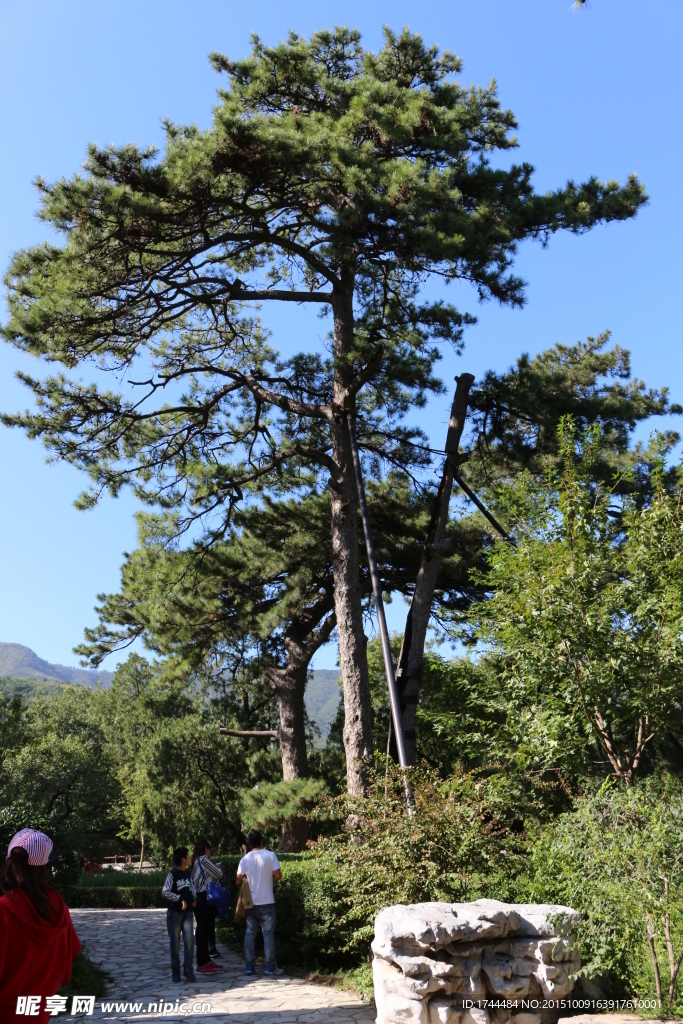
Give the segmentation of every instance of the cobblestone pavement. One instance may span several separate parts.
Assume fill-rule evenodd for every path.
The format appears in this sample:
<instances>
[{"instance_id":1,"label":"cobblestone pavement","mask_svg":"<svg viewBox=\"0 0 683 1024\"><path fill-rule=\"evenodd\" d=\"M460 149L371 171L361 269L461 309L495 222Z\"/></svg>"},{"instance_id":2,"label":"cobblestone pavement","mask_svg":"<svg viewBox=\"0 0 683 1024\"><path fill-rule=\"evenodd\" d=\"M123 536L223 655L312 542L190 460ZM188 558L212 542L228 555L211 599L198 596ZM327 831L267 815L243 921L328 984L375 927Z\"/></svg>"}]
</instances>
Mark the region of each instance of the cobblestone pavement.
<instances>
[{"instance_id":1,"label":"cobblestone pavement","mask_svg":"<svg viewBox=\"0 0 683 1024\"><path fill-rule=\"evenodd\" d=\"M124 910L72 909L71 915L76 930L82 942L86 943L88 956L107 971L113 979L104 998L97 1000L94 1015L67 1017L66 1021L99 1021L134 1022L157 1020L241 1024L373 1024L375 1010L349 993L289 977L265 978L258 966L255 980L245 977L243 959L231 951L222 956L223 970L213 976L199 977L196 983L172 983L165 910ZM131 1009L130 1003L141 1005Z\"/></svg>"}]
</instances>

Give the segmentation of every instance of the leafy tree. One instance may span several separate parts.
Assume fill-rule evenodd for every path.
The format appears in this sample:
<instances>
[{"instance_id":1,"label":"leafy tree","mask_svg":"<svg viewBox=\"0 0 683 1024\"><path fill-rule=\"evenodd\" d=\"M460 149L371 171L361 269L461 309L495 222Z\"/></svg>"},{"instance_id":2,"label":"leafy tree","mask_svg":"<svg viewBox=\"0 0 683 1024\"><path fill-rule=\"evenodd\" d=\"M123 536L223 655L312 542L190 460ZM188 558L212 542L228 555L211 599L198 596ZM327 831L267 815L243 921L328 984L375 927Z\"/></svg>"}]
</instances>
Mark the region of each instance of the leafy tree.
<instances>
[{"instance_id":1,"label":"leafy tree","mask_svg":"<svg viewBox=\"0 0 683 1024\"><path fill-rule=\"evenodd\" d=\"M118 834L121 838L128 841L140 841L140 849L139 872L142 871L145 853L145 838L148 827L147 823L150 815L150 810L148 794L149 790L149 780L142 766L125 763L119 766L118 776L122 794L122 804L125 823Z\"/></svg>"},{"instance_id":2,"label":"leafy tree","mask_svg":"<svg viewBox=\"0 0 683 1024\"><path fill-rule=\"evenodd\" d=\"M276 777L276 763L257 754L258 764L245 760L240 741L220 736L217 723L211 724L198 712L168 722L157 730L145 745L144 760L150 784L148 800L153 821L156 852L167 855L182 838L189 846L205 835L216 848L236 849L245 841L240 818L239 797L241 789L254 781L254 777L263 778L269 764L271 780Z\"/></svg>"},{"instance_id":3,"label":"leafy tree","mask_svg":"<svg viewBox=\"0 0 683 1024\"><path fill-rule=\"evenodd\" d=\"M0 806L2 810L2 840L6 843L14 832L29 825L44 828L53 839L62 870L73 868L75 853L101 857L120 846L116 836L122 825L119 788L115 763L107 743L102 723L105 695L85 688L68 686L48 697L36 696L26 705L16 698L4 712L12 720L14 737L12 745L3 758L0 780Z\"/></svg>"},{"instance_id":4,"label":"leafy tree","mask_svg":"<svg viewBox=\"0 0 683 1024\"><path fill-rule=\"evenodd\" d=\"M433 769L448 774L460 767L466 770L494 765L499 769L517 771L540 767L536 761L530 764L523 759L520 747L520 729L512 727L511 719L517 718L521 710L517 704L511 705L510 694L502 690L495 660L485 658L453 657L448 660L429 648L424 657L420 703L417 709L415 747L417 763L426 763ZM374 715L373 722L378 750L385 749L389 733L390 711L383 671L381 649L376 639L369 644L368 657ZM401 637L392 637L392 649L397 655L401 645Z\"/></svg>"},{"instance_id":5,"label":"leafy tree","mask_svg":"<svg viewBox=\"0 0 683 1024\"><path fill-rule=\"evenodd\" d=\"M650 486L647 474L624 475L625 468L638 469L639 450L630 446L635 425L652 416L668 412L681 413L681 406L669 404L667 388L656 392L631 376L629 353L617 347L607 349L609 332L573 346L557 345L531 359L525 354L505 373L488 371L477 385L468 373L458 376L445 445L446 457L425 537L398 660L397 675L404 733L410 761L415 763L417 716L425 667L424 652L428 626L434 615L434 601L443 561L456 537L453 530L447 535L452 489L456 473L465 475L477 491L509 481L525 470L539 481L547 471L561 468L563 454L557 428L563 416L571 415L579 431L599 423L603 440L591 470L596 478L613 485L616 472L622 474L617 490L642 493ZM669 451L679 439L675 432L660 437L660 444ZM481 515L473 519L483 527L485 537L495 533ZM471 424L461 454L459 448L468 412ZM471 504L465 514L471 515Z\"/></svg>"},{"instance_id":6,"label":"leafy tree","mask_svg":"<svg viewBox=\"0 0 683 1024\"><path fill-rule=\"evenodd\" d=\"M168 125L165 155L131 146L103 151L91 146L85 174L50 186L41 180L42 217L66 237L63 247L47 244L16 254L7 275L10 316L3 335L13 344L67 370L43 380L22 376L38 400L38 412L3 419L43 439L50 452L87 470L93 483L84 505L131 482L144 500L185 506L185 522L214 513L209 536L222 535L235 505L254 488L300 486L299 467L329 476L335 607L346 712L344 729L349 791L363 792L372 743L357 543L356 493L346 414L358 414L360 442L366 451L403 463L411 434L399 428L400 416L440 386L432 372L441 341L459 346L463 326L472 319L447 303L422 297L428 278L470 280L480 296L520 306L524 283L510 271L519 242L565 229L581 233L599 222L631 218L646 198L635 176L624 186L592 180L538 196L533 190L529 164L494 169L489 155L515 147L513 114L500 108L494 87L464 89L453 80L461 62L407 32L386 34L379 54L362 50L359 33L340 28L266 47L257 37L246 61L213 55L214 66L229 77L210 130ZM252 309L254 302L311 303L332 315L330 355L311 350L283 360L270 348ZM141 394L108 390L99 376L127 371ZM98 371L87 384L70 373L88 363Z\"/></svg>"},{"instance_id":7,"label":"leafy tree","mask_svg":"<svg viewBox=\"0 0 683 1024\"><path fill-rule=\"evenodd\" d=\"M505 493L501 502L507 521L515 526L516 547L500 542L493 551L485 579L493 594L472 612L481 640L494 646L503 661L502 680L512 691L519 686L548 717L558 719L573 737L581 735L583 722L598 740L616 776L630 783L652 738L666 730L683 694L683 540L679 485L673 493L664 487L664 468L656 447L643 462L642 471L651 477L651 495L644 504L628 494L618 501L614 493L590 478L600 439L599 427L591 430L578 442L570 417L560 425L565 466L558 481L549 476L545 490L535 486L527 475Z\"/></svg>"},{"instance_id":8,"label":"leafy tree","mask_svg":"<svg viewBox=\"0 0 683 1024\"><path fill-rule=\"evenodd\" d=\"M0 759L22 743L24 732L22 716L24 705L21 695L8 696L0 692Z\"/></svg>"},{"instance_id":9,"label":"leafy tree","mask_svg":"<svg viewBox=\"0 0 683 1024\"><path fill-rule=\"evenodd\" d=\"M482 771L493 777L514 779L520 798L520 823L524 817L523 805L537 817L546 820L567 809L586 778L596 774L596 763L601 757L600 746L587 725L579 720L576 731L567 728L566 718L548 714L544 706L525 690L503 685L505 662L497 655L441 657L433 648L425 652L419 706L417 710L415 744L417 763L446 779L459 772L476 773ZM367 646L376 751L383 757L389 736L390 710L380 644L376 638ZM392 651L397 657L401 644L401 636L394 636L391 641ZM339 742L339 726L336 722L330 734L332 743Z\"/></svg>"},{"instance_id":10,"label":"leafy tree","mask_svg":"<svg viewBox=\"0 0 683 1024\"><path fill-rule=\"evenodd\" d=\"M216 845L233 848L243 840L237 797L241 788L264 778L273 781L278 777L272 756L258 747L246 757L239 740L219 735L219 725L225 711L220 702L207 700L201 686L172 663L164 670L133 654L117 671L107 699L107 735L127 801L124 809L129 833L142 823L152 854L166 856L184 835L188 845L204 834L212 837Z\"/></svg>"},{"instance_id":11,"label":"leafy tree","mask_svg":"<svg viewBox=\"0 0 683 1024\"><path fill-rule=\"evenodd\" d=\"M680 404L670 402L667 388L654 390L632 376L629 351L618 346L608 347L610 331L571 346L558 344L531 358L524 354L506 373L487 372L471 391L469 404L472 423L466 473L475 488L494 486L497 480L526 470L539 480L550 470L561 471L565 456L559 425L564 417L571 416L576 432L580 435L597 423L601 429L600 447L593 452L592 476L610 487L616 485L618 491L633 491L637 486L648 488L649 477L623 473L627 468L638 469L641 449L633 443L633 434L637 425L654 416L683 412ZM660 443L668 451L679 441L679 434L671 431L660 435Z\"/></svg>"},{"instance_id":12,"label":"leafy tree","mask_svg":"<svg viewBox=\"0 0 683 1024\"><path fill-rule=\"evenodd\" d=\"M251 678L266 680L279 706L279 738L284 780L307 775L306 730L303 699L310 659L335 628L331 555L329 548L329 496L313 494L297 502L266 502L239 511L230 538L206 550L201 544L181 550L167 547L169 529L162 520L141 519L140 546L122 567L122 587L119 594L101 595L100 626L85 633L89 642L78 649L96 663L108 653L141 636L158 655L170 657L212 691L228 686L245 690ZM258 728L252 721L241 723L246 732ZM235 721L225 722L236 732L241 726Z\"/></svg>"}]
</instances>

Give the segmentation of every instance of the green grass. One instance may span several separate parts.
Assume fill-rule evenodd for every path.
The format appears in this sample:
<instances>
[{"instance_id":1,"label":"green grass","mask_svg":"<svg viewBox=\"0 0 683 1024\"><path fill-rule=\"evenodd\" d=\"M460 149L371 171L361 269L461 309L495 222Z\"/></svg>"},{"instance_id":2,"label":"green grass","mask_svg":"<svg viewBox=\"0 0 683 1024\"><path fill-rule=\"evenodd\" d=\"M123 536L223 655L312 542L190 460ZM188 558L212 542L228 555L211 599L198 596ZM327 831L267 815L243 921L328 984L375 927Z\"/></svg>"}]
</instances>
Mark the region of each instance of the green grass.
<instances>
[{"instance_id":1,"label":"green grass","mask_svg":"<svg viewBox=\"0 0 683 1024\"><path fill-rule=\"evenodd\" d=\"M370 1003L374 997L373 978L371 965L365 964L359 967L329 974L325 973L308 974L304 975L305 979L321 984L328 984L338 989L355 993L365 1002Z\"/></svg>"},{"instance_id":2,"label":"green grass","mask_svg":"<svg viewBox=\"0 0 683 1024\"><path fill-rule=\"evenodd\" d=\"M318 971L312 972L294 968L287 968L287 972L293 976L317 984L353 993L366 1003L371 1003L374 998L373 978L371 965L365 964L359 967L336 971Z\"/></svg>"},{"instance_id":3,"label":"green grass","mask_svg":"<svg viewBox=\"0 0 683 1024\"><path fill-rule=\"evenodd\" d=\"M93 995L100 998L105 992L107 983L113 979L108 974L88 958L86 951L86 945L84 944L81 951L74 959L72 965L72 974L70 982L66 985L59 987L59 995L70 997L74 995Z\"/></svg>"}]
</instances>

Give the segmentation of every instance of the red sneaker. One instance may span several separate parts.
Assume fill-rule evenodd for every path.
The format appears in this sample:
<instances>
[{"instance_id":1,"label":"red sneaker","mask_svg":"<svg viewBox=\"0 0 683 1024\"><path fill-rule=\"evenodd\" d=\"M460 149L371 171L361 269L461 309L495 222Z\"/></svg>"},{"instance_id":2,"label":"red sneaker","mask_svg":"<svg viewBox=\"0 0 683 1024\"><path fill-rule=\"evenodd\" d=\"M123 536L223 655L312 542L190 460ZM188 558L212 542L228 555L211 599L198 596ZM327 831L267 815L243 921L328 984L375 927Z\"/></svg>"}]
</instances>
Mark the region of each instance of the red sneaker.
<instances>
[{"instance_id":1,"label":"red sneaker","mask_svg":"<svg viewBox=\"0 0 683 1024\"><path fill-rule=\"evenodd\" d=\"M196 973L206 974L210 974L217 973L218 969L212 961L207 962L209 963L196 967Z\"/></svg>"}]
</instances>

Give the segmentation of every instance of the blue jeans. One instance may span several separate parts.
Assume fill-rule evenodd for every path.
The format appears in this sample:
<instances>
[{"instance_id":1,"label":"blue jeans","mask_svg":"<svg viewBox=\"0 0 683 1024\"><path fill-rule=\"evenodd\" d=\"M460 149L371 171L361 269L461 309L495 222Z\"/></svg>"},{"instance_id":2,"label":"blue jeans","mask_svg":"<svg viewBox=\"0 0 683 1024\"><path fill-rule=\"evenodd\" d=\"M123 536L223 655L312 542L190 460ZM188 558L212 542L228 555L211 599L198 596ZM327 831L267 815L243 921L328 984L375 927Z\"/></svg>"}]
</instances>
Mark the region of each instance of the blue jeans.
<instances>
[{"instance_id":1,"label":"blue jeans","mask_svg":"<svg viewBox=\"0 0 683 1024\"><path fill-rule=\"evenodd\" d=\"M182 933L184 948L184 962L183 966L186 977L193 974L193 957L194 949L193 926L193 914L191 909L186 911L177 911L167 908L167 929L170 941L171 965L174 973L180 972L180 941Z\"/></svg>"},{"instance_id":2,"label":"blue jeans","mask_svg":"<svg viewBox=\"0 0 683 1024\"><path fill-rule=\"evenodd\" d=\"M276 916L275 904L257 905L246 911L246 928L244 946L245 966L255 966L255 940L260 926L263 933L265 958L266 966L276 966L275 953L275 932Z\"/></svg>"}]
</instances>

